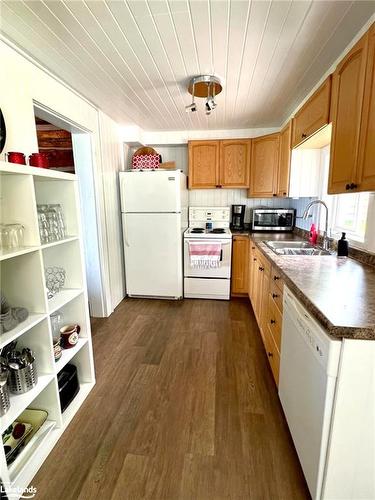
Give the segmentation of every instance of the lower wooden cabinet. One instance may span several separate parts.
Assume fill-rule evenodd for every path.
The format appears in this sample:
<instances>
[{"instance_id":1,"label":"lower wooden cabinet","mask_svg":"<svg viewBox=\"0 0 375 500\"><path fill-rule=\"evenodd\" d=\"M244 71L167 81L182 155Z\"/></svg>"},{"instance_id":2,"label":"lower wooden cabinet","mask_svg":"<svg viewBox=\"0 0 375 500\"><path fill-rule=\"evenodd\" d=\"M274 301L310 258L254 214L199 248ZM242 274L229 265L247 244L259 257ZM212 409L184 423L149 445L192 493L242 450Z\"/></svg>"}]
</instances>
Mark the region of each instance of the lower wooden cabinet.
<instances>
[{"instance_id":1,"label":"lower wooden cabinet","mask_svg":"<svg viewBox=\"0 0 375 500\"><path fill-rule=\"evenodd\" d=\"M268 260L256 246L250 240L249 253L248 293L258 325L270 365L276 383L278 386L281 343L282 321L282 309L283 287L284 283L276 268L272 267Z\"/></svg>"},{"instance_id":2,"label":"lower wooden cabinet","mask_svg":"<svg viewBox=\"0 0 375 500\"><path fill-rule=\"evenodd\" d=\"M271 333L269 330L266 330L264 334L262 335L265 349L270 365L273 376L277 386L278 386L279 380L280 355L280 354L276 346Z\"/></svg>"},{"instance_id":3,"label":"lower wooden cabinet","mask_svg":"<svg viewBox=\"0 0 375 500\"><path fill-rule=\"evenodd\" d=\"M231 295L246 295L248 292L248 274L249 246L249 240L248 236L235 235L233 236L232 253L232 261L231 284Z\"/></svg>"}]
</instances>

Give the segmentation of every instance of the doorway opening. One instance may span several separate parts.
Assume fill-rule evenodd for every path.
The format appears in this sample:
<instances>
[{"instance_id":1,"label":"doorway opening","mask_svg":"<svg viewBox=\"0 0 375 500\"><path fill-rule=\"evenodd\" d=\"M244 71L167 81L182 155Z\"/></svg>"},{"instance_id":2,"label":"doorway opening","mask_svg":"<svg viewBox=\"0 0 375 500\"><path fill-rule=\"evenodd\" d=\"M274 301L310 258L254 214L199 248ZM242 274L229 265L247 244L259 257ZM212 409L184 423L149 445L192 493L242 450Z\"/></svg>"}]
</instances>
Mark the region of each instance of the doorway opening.
<instances>
[{"instance_id":1,"label":"doorway opening","mask_svg":"<svg viewBox=\"0 0 375 500\"><path fill-rule=\"evenodd\" d=\"M50 110L39 103L34 102L34 112L39 151L48 154L49 162L49 168L65 172L77 174L80 205L82 235L85 257L87 286L90 315L94 317L102 317L107 316L104 286L98 228L99 226L95 191L92 136L91 132Z\"/></svg>"},{"instance_id":2,"label":"doorway opening","mask_svg":"<svg viewBox=\"0 0 375 500\"><path fill-rule=\"evenodd\" d=\"M73 153L72 134L69 130L65 130L35 115L35 120L39 152L47 155L48 159L49 168L75 174L74 154Z\"/></svg>"}]
</instances>

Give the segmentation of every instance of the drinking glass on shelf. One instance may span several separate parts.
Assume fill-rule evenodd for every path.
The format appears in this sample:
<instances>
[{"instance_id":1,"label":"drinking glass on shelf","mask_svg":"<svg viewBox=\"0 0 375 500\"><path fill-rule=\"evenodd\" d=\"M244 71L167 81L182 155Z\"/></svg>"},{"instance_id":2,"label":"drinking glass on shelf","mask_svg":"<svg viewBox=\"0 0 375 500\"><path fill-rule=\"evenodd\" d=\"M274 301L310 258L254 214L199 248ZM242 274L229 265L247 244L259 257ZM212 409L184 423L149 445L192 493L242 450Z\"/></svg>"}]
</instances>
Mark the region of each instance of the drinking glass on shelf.
<instances>
[{"instance_id":1,"label":"drinking glass on shelf","mask_svg":"<svg viewBox=\"0 0 375 500\"><path fill-rule=\"evenodd\" d=\"M42 244L60 240L65 238L66 234L65 227L64 216L62 208L60 204L47 204L43 205L38 205L38 214L39 230Z\"/></svg>"},{"instance_id":2,"label":"drinking glass on shelf","mask_svg":"<svg viewBox=\"0 0 375 500\"><path fill-rule=\"evenodd\" d=\"M44 212L38 211L38 220L39 230L41 242L43 244L49 243L49 237L48 226L46 216Z\"/></svg>"},{"instance_id":3,"label":"drinking glass on shelf","mask_svg":"<svg viewBox=\"0 0 375 500\"><path fill-rule=\"evenodd\" d=\"M8 238L8 234L9 230L5 224L1 224L0 227L0 247L1 249L5 249L7 248Z\"/></svg>"},{"instance_id":4,"label":"drinking glass on shelf","mask_svg":"<svg viewBox=\"0 0 375 500\"><path fill-rule=\"evenodd\" d=\"M0 247L7 250L11 249L15 249L23 247L24 243L24 226L21 224L15 223L13 224L1 224L0 229Z\"/></svg>"},{"instance_id":5,"label":"drinking glass on shelf","mask_svg":"<svg viewBox=\"0 0 375 500\"><path fill-rule=\"evenodd\" d=\"M50 315L51 322L51 326L53 338L58 338L60 335L60 330L63 320L63 316L61 312L57 311Z\"/></svg>"},{"instance_id":6,"label":"drinking glass on shelf","mask_svg":"<svg viewBox=\"0 0 375 500\"><path fill-rule=\"evenodd\" d=\"M14 249L23 247L24 237L24 226L21 224L9 224L8 227L9 231L8 232L8 248L10 249Z\"/></svg>"},{"instance_id":7,"label":"drinking glass on shelf","mask_svg":"<svg viewBox=\"0 0 375 500\"><path fill-rule=\"evenodd\" d=\"M58 235L58 239L62 239L66 237L65 225L64 216L61 204L52 204L48 207L55 213L54 219L56 224L56 231Z\"/></svg>"},{"instance_id":8,"label":"drinking glass on shelf","mask_svg":"<svg viewBox=\"0 0 375 500\"><path fill-rule=\"evenodd\" d=\"M38 219L39 230L41 242L41 244L45 244L50 242L50 236L48 226L47 216L46 215L47 205L37 205Z\"/></svg>"}]
</instances>

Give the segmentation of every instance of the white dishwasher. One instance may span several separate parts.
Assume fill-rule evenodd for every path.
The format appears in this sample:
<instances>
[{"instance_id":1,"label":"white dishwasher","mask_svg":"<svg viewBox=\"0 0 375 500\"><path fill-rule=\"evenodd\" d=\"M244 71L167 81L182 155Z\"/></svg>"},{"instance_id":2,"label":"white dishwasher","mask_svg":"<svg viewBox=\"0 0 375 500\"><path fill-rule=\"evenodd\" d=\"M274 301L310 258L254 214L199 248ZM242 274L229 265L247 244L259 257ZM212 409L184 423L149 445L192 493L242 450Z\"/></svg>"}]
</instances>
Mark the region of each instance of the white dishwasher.
<instances>
[{"instance_id":1,"label":"white dishwasher","mask_svg":"<svg viewBox=\"0 0 375 500\"><path fill-rule=\"evenodd\" d=\"M313 499L320 499L323 481L332 412L341 346L341 341L330 338L293 295L288 288L284 286L284 309L282 335L279 389L279 395L287 421L299 458L311 495Z\"/></svg>"}]
</instances>

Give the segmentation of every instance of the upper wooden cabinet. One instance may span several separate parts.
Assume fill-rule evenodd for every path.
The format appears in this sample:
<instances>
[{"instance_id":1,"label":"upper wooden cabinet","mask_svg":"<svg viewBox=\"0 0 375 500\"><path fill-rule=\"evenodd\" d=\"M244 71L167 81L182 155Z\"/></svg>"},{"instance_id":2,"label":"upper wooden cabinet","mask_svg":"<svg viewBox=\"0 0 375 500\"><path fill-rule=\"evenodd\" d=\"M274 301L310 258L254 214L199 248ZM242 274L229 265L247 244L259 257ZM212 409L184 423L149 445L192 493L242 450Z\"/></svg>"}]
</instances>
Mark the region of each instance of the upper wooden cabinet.
<instances>
[{"instance_id":1,"label":"upper wooden cabinet","mask_svg":"<svg viewBox=\"0 0 375 500\"><path fill-rule=\"evenodd\" d=\"M375 23L369 31L368 50L367 63L364 92L364 96L360 132L359 155L359 162L354 183L358 185L357 190L366 191L371 191L375 190Z\"/></svg>"},{"instance_id":2,"label":"upper wooden cabinet","mask_svg":"<svg viewBox=\"0 0 375 500\"><path fill-rule=\"evenodd\" d=\"M277 187L278 185L277 194L279 197L283 197L288 196L289 192L289 182L291 163L291 142L292 122L289 122L287 126L280 132L280 146L279 161L278 178Z\"/></svg>"},{"instance_id":3,"label":"upper wooden cabinet","mask_svg":"<svg viewBox=\"0 0 375 500\"><path fill-rule=\"evenodd\" d=\"M374 99L371 95L374 86L373 75L373 59L368 63L369 33L365 34L339 64L333 74L331 111L332 121L332 135L328 192L331 194L351 191L355 189L365 189L360 184L358 174L359 170L365 175L369 175L371 181L371 167L374 171L374 161L372 157L372 167L367 165L365 171L359 167L359 147L361 131L361 125L370 133L361 140L363 158L367 158L367 153L371 152L371 143L373 148L374 137L369 127L374 126ZM363 109L366 72L366 65L369 69L367 76L367 109ZM368 181L365 186L368 190Z\"/></svg>"},{"instance_id":4,"label":"upper wooden cabinet","mask_svg":"<svg viewBox=\"0 0 375 500\"><path fill-rule=\"evenodd\" d=\"M204 189L217 187L219 183L219 163L220 141L192 141L188 143L189 163L189 188L200 188Z\"/></svg>"},{"instance_id":5,"label":"upper wooden cabinet","mask_svg":"<svg viewBox=\"0 0 375 500\"><path fill-rule=\"evenodd\" d=\"M279 165L280 141L280 134L276 133L256 138L252 140L251 166L250 187L248 191L248 196L262 198L276 196L278 191L277 185Z\"/></svg>"},{"instance_id":6,"label":"upper wooden cabinet","mask_svg":"<svg viewBox=\"0 0 375 500\"><path fill-rule=\"evenodd\" d=\"M309 99L297 113L293 120L292 143L292 147L295 147L307 139L321 128L329 123L330 119L331 80L331 74Z\"/></svg>"},{"instance_id":7,"label":"upper wooden cabinet","mask_svg":"<svg viewBox=\"0 0 375 500\"><path fill-rule=\"evenodd\" d=\"M220 180L219 184L224 187L238 188L249 187L249 178L251 146L251 140L245 140L224 140L220 141Z\"/></svg>"},{"instance_id":8,"label":"upper wooden cabinet","mask_svg":"<svg viewBox=\"0 0 375 500\"><path fill-rule=\"evenodd\" d=\"M190 141L188 146L189 148L189 189L226 188L247 188L249 184L250 156L251 148L251 139L235 139L233 140L201 141Z\"/></svg>"}]
</instances>

